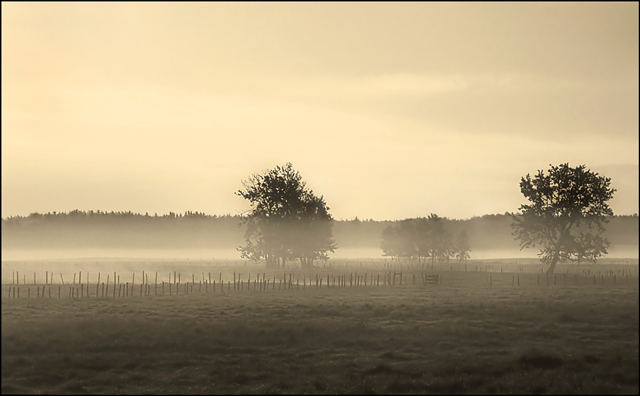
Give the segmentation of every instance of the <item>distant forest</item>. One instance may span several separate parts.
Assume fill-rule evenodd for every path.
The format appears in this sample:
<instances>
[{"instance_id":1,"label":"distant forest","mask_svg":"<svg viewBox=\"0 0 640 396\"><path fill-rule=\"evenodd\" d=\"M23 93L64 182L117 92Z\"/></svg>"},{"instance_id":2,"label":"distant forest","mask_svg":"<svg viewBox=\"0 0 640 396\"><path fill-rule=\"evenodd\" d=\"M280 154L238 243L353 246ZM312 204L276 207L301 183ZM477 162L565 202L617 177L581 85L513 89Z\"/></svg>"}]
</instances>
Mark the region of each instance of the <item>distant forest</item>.
<instances>
[{"instance_id":1,"label":"distant forest","mask_svg":"<svg viewBox=\"0 0 640 396\"><path fill-rule=\"evenodd\" d=\"M242 217L237 215L209 215L197 212L186 212L182 214L169 213L161 216L128 212L81 211L75 210L67 213L33 213L28 216L15 216L1 219L2 249L108 248L140 248L144 249L163 248L179 249L184 248L236 248L244 243L245 228ZM506 214L486 215L465 220L443 219L445 229L455 236L464 230L468 234L471 250L502 249L519 249L518 243L511 234L512 216ZM339 248L380 248L382 229L396 221L356 220L333 221L333 234ZM613 216L605 226L605 235L613 245L638 245L639 229L638 214L627 216Z\"/></svg>"}]
</instances>

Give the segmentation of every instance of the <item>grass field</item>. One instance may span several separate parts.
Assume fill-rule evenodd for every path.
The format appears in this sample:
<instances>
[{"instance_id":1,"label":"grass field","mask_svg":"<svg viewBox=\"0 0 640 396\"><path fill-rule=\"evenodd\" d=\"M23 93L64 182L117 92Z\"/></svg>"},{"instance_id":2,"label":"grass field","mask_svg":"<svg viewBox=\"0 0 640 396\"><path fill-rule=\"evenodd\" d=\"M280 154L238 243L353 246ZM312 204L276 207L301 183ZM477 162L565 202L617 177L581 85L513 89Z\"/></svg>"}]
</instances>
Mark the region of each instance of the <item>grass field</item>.
<instances>
[{"instance_id":1,"label":"grass field","mask_svg":"<svg viewBox=\"0 0 640 396\"><path fill-rule=\"evenodd\" d=\"M8 299L10 285L2 285L2 393L110 394L295 393L398 393L639 394L639 302L637 277L605 276L610 267L602 266L595 277L558 274L550 279L536 273L443 272L442 285L422 285L419 276L414 286L411 272L404 272L409 282L388 286L350 286L347 272L347 288L309 287L287 290L271 285L267 291L253 290L232 291L198 292L198 283L191 294L140 296L138 287L130 297L95 298L95 283L88 298L69 298L67 288L57 300L56 284L51 298L37 298L32 286L28 302L23 284L20 299ZM370 270L375 276L384 272Z\"/></svg>"}]
</instances>

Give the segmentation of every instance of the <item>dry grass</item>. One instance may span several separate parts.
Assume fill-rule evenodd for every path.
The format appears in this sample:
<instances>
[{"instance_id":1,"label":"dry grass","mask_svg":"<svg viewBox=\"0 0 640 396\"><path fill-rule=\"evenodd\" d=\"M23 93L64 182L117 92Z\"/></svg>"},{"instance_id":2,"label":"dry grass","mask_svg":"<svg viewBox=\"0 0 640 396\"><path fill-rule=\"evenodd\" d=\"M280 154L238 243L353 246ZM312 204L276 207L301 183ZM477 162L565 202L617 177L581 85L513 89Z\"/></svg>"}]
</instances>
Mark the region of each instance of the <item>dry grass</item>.
<instances>
[{"instance_id":1,"label":"dry grass","mask_svg":"<svg viewBox=\"0 0 640 396\"><path fill-rule=\"evenodd\" d=\"M591 278L581 278L576 288L571 276L566 287L561 281L537 284L537 275L520 275L520 287L512 285L514 274L493 273L490 288L487 273L455 272L446 274L442 286L413 285L328 289L250 291L200 294L153 296L121 298L95 299L44 298L27 300L6 300L6 285L2 295L2 393L180 394L225 393L259 394L326 393L433 393L638 394L639 309L637 280L593 284Z\"/></svg>"}]
</instances>

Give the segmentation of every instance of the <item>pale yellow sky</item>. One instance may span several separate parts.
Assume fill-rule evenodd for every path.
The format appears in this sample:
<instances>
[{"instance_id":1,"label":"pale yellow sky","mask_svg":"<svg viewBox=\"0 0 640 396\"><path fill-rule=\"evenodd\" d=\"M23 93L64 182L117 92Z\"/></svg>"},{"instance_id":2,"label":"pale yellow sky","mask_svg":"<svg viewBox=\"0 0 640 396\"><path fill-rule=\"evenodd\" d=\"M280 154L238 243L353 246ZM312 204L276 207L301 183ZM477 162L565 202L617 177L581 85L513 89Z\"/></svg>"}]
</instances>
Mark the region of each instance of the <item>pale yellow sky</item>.
<instances>
[{"instance_id":1,"label":"pale yellow sky","mask_svg":"<svg viewBox=\"0 0 640 396\"><path fill-rule=\"evenodd\" d=\"M580 164L611 178L618 191L610 204L616 214L638 213L638 46L638 3L71 3L2 3L2 217L48 211L96 210L158 213L200 211L212 214L240 213L249 205L233 193L250 174L292 161L314 192L325 197L335 219L367 218L390 220L435 214L455 218L517 210L523 199L519 189L520 176L563 163Z\"/></svg>"}]
</instances>

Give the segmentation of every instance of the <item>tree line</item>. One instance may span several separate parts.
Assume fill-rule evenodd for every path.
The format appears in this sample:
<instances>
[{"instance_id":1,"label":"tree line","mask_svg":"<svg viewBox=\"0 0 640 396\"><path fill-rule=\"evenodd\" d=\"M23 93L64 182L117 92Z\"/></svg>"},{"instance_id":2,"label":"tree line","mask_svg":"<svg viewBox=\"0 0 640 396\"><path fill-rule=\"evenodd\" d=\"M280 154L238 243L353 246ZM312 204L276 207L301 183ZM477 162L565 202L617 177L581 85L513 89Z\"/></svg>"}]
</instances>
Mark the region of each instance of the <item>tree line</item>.
<instances>
[{"instance_id":1,"label":"tree line","mask_svg":"<svg viewBox=\"0 0 640 396\"><path fill-rule=\"evenodd\" d=\"M109 219L122 220L175 219L236 219L241 220L242 215L208 215L203 212L193 211L185 211L184 214L171 212L167 214L157 215L159 214L149 215L148 211L144 214L128 211L110 211L112 212L98 210L94 211L93 210L83 211L75 209L68 212L53 212L41 213L35 212L25 216L16 215L2 218L3 225L15 225L41 223L50 223L79 220L86 222L90 222L93 220Z\"/></svg>"},{"instance_id":2,"label":"tree line","mask_svg":"<svg viewBox=\"0 0 640 396\"><path fill-rule=\"evenodd\" d=\"M51 217L46 214L39 216L15 216L2 221L2 248L57 247L89 245L99 247L136 247L137 243L150 247L159 246L178 248L188 247L199 248L235 248L243 243L246 227L243 215L208 215L204 218L194 218L176 215L172 217L165 215L156 217L139 214L132 216L96 216L77 217L61 216ZM463 231L467 234L472 253L488 249L519 250L519 242L513 239L511 225L513 221L511 213L476 216L469 219L450 219L446 217L439 217L444 229L452 235L453 242ZM397 227L405 220L351 220L332 220L332 236L339 248L357 248L378 249L381 255L382 232L390 226ZM612 245L638 245L638 215L616 215L611 217L603 235L609 239Z\"/></svg>"}]
</instances>

